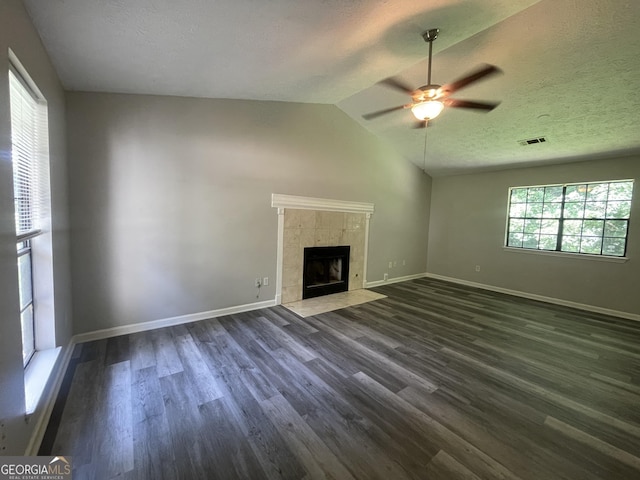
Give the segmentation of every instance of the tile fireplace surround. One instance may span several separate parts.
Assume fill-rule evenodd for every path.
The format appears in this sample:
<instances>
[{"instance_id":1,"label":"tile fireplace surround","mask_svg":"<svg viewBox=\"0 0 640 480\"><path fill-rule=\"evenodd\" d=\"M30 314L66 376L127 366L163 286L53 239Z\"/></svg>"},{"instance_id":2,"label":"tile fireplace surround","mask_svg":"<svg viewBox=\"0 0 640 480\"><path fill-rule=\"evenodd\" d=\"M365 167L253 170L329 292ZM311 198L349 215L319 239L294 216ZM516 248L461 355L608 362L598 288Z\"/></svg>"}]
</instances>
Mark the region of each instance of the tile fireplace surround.
<instances>
[{"instance_id":1,"label":"tile fireplace surround","mask_svg":"<svg viewBox=\"0 0 640 480\"><path fill-rule=\"evenodd\" d=\"M368 245L369 220L373 210L373 204L272 194L272 206L278 208L278 258L276 292L276 304L289 303L302 299L303 281L303 259L305 247L350 245L349 291L363 288L366 280L366 264Z\"/></svg>"}]
</instances>

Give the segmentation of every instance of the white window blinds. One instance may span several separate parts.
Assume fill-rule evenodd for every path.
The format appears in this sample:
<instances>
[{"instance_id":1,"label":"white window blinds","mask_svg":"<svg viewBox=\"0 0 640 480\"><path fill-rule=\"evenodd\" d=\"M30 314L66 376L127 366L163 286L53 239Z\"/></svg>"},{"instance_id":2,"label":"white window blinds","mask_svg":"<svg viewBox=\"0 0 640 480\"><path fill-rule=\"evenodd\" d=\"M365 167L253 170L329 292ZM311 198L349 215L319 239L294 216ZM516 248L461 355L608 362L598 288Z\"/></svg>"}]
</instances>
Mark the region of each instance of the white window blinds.
<instances>
[{"instance_id":1,"label":"white window blinds","mask_svg":"<svg viewBox=\"0 0 640 480\"><path fill-rule=\"evenodd\" d=\"M16 228L18 239L32 236L46 227L44 219L49 217L48 204L49 179L48 174L48 125L46 104L37 100L31 90L15 71L9 70L12 146L12 156L14 175L14 195Z\"/></svg>"}]
</instances>

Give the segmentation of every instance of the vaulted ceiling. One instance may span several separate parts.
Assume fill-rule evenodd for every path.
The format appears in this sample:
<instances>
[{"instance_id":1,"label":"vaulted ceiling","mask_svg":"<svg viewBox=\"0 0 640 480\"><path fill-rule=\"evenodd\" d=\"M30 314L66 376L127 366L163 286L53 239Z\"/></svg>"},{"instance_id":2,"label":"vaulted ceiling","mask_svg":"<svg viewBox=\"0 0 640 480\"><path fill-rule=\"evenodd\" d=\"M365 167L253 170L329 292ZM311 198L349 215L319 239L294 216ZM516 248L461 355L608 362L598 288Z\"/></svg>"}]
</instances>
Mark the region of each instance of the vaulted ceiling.
<instances>
[{"instance_id":1,"label":"vaulted ceiling","mask_svg":"<svg viewBox=\"0 0 640 480\"><path fill-rule=\"evenodd\" d=\"M179 0L49 0L23 0L66 89L71 90L285 101L334 104L428 173L436 175L636 153L640 151L638 124L640 105L640 2L633 0L269 0ZM447 109L426 129L411 129L414 122L410 110L400 110L366 122L362 114L408 102L411 98L376 82L395 75L414 87L425 84L428 47L420 35L424 30L438 27L441 33L434 43L433 82L448 83L483 63L497 64L504 73L455 93L455 98L501 101L500 106L486 115L473 110ZM545 137L546 142L522 146L520 140Z\"/></svg>"}]
</instances>

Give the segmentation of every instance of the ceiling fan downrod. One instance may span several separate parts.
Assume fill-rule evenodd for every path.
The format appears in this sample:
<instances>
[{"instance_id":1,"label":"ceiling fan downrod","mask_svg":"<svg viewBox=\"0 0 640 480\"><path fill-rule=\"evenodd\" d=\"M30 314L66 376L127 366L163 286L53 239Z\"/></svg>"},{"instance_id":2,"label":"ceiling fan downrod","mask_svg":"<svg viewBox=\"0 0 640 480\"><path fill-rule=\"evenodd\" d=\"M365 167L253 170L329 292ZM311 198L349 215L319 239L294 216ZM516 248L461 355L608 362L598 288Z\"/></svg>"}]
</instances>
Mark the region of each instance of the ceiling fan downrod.
<instances>
[{"instance_id":1,"label":"ceiling fan downrod","mask_svg":"<svg viewBox=\"0 0 640 480\"><path fill-rule=\"evenodd\" d=\"M422 36L425 41L429 44L428 64L427 77L427 85L431 85L431 79L432 57L432 49L433 41L437 38L439 33L439 29L435 28L436 29L431 29L424 32Z\"/></svg>"}]
</instances>

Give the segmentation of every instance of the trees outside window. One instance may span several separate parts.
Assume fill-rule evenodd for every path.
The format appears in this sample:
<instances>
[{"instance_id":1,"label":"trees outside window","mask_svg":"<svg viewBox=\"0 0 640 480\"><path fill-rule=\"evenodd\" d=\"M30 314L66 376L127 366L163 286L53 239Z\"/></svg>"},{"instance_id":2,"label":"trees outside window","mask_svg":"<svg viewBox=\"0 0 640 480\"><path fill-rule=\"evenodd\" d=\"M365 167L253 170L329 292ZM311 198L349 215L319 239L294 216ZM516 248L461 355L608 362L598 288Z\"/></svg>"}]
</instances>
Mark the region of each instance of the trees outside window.
<instances>
[{"instance_id":1,"label":"trees outside window","mask_svg":"<svg viewBox=\"0 0 640 480\"><path fill-rule=\"evenodd\" d=\"M575 184L514 187L510 189L506 240L505 245L509 247L597 255L625 257L634 180L612 181Z\"/></svg>"}]
</instances>

